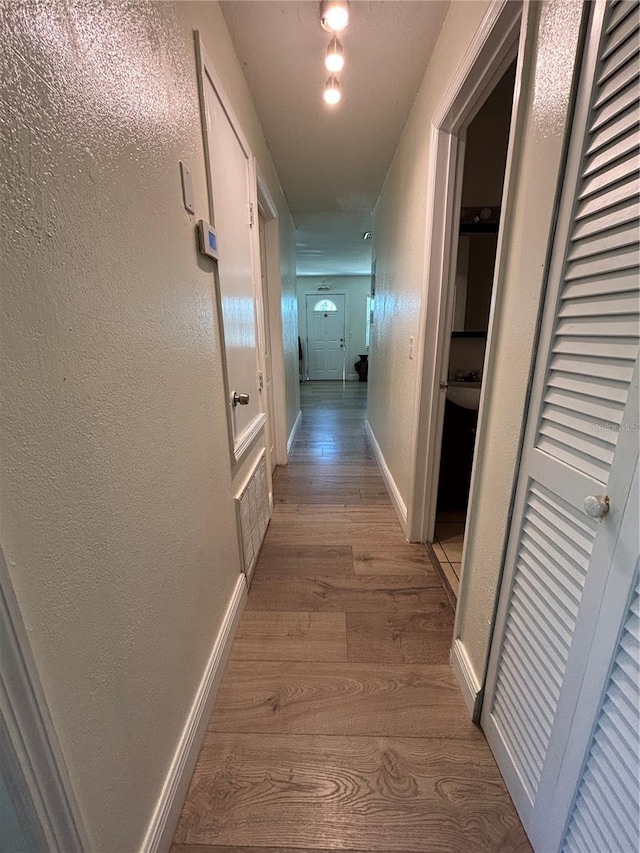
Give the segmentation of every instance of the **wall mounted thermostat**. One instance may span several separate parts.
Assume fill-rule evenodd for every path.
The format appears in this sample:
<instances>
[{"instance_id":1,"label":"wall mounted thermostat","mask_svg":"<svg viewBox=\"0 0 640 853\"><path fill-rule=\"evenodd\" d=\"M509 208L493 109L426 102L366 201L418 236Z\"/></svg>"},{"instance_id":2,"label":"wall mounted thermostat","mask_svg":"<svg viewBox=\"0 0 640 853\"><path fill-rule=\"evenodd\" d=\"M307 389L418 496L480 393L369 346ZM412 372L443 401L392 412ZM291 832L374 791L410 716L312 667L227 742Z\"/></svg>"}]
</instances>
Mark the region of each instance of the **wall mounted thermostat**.
<instances>
[{"instance_id":1,"label":"wall mounted thermostat","mask_svg":"<svg viewBox=\"0 0 640 853\"><path fill-rule=\"evenodd\" d=\"M204 220L200 220L197 225L200 252L218 261L219 259L217 236L214 228Z\"/></svg>"}]
</instances>

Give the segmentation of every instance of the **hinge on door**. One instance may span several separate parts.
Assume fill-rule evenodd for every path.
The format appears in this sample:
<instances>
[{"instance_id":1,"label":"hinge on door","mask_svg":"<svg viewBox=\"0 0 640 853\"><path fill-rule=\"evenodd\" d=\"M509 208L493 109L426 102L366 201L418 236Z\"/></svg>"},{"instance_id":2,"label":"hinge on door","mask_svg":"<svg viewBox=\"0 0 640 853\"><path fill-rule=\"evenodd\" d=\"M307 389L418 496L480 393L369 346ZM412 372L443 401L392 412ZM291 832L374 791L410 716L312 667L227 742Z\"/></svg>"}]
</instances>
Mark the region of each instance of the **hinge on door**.
<instances>
[{"instance_id":1,"label":"hinge on door","mask_svg":"<svg viewBox=\"0 0 640 853\"><path fill-rule=\"evenodd\" d=\"M253 227L254 223L254 207L253 203L249 203L249 223L250 227Z\"/></svg>"},{"instance_id":2,"label":"hinge on door","mask_svg":"<svg viewBox=\"0 0 640 853\"><path fill-rule=\"evenodd\" d=\"M263 372L258 372L259 388L260 391L262 391L264 386L263 376Z\"/></svg>"}]
</instances>

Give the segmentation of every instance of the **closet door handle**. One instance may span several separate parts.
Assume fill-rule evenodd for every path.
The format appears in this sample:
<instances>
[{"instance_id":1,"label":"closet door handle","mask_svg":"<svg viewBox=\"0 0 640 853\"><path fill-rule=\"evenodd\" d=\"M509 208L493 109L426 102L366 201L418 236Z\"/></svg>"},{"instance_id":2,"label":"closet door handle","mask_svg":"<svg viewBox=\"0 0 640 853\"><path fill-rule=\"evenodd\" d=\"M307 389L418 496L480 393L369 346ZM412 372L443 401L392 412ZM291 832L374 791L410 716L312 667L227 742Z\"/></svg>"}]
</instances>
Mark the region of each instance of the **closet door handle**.
<instances>
[{"instance_id":1,"label":"closet door handle","mask_svg":"<svg viewBox=\"0 0 640 853\"><path fill-rule=\"evenodd\" d=\"M596 495L590 495L585 498L584 505L584 510L586 514L592 518L600 520L609 512L610 506L609 496L605 495L594 496Z\"/></svg>"},{"instance_id":2,"label":"closet door handle","mask_svg":"<svg viewBox=\"0 0 640 853\"><path fill-rule=\"evenodd\" d=\"M248 405L250 401L249 395L245 393L239 393L234 391L232 397L232 404L234 407L238 405Z\"/></svg>"}]
</instances>

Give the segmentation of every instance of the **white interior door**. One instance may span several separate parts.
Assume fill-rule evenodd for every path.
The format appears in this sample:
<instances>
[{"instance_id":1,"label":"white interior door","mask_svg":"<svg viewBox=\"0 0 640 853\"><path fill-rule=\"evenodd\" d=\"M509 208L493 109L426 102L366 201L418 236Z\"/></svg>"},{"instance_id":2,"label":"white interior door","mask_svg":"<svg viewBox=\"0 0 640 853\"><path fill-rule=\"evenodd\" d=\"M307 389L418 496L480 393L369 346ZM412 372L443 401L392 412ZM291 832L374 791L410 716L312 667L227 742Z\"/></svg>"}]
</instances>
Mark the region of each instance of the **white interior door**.
<instances>
[{"instance_id":1,"label":"white interior door","mask_svg":"<svg viewBox=\"0 0 640 853\"><path fill-rule=\"evenodd\" d=\"M319 293L306 296L307 320L307 355L309 380L342 380L344 376L345 336L345 294L332 294L328 297Z\"/></svg>"},{"instance_id":2,"label":"white interior door","mask_svg":"<svg viewBox=\"0 0 640 853\"><path fill-rule=\"evenodd\" d=\"M212 212L217 233L220 259L218 265L224 340L224 350L235 459L240 457L264 423L259 383L259 359L256 318L256 289L252 227L253 219L253 189L255 185L251 153L237 124L221 99L221 95L205 69L203 84L206 109L207 151L212 198ZM241 403L234 402L234 394L243 395Z\"/></svg>"},{"instance_id":3,"label":"white interior door","mask_svg":"<svg viewBox=\"0 0 640 853\"><path fill-rule=\"evenodd\" d=\"M637 515L632 484L638 461L638 357L640 293L638 261L638 78L639 30L637 1L585 5L586 14L591 14L557 225L512 524L483 707L482 724L534 848L542 853L563 849L588 852L638 849L638 836L630 840L623 829L610 825L613 847L589 843L577 829L572 844L565 837L577 783L599 708L607 702L598 692L588 714L585 692L607 689L605 676L614 663L618 638L625 633L638 558ZM637 747L631 734L640 722L632 700L618 732L618 744L599 742L601 765L609 761L613 778L621 763L637 775ZM594 661L602 648L609 648L609 658L599 663L598 678L594 677ZM591 823L606 819L585 813L582 803L582 817ZM567 745L575 744L569 766ZM588 514L601 509L600 519Z\"/></svg>"}]
</instances>

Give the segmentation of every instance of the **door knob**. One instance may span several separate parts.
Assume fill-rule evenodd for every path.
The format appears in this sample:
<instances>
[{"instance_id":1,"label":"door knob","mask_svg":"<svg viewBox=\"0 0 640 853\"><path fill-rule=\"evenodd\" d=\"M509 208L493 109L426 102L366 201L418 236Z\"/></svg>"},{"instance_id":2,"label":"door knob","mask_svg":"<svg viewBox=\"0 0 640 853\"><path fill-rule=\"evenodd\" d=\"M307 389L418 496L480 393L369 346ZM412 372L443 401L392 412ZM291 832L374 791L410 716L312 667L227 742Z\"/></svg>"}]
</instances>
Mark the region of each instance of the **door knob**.
<instances>
[{"instance_id":1,"label":"door knob","mask_svg":"<svg viewBox=\"0 0 640 853\"><path fill-rule=\"evenodd\" d=\"M608 495L598 495L600 496L590 495L585 498L584 505L584 510L587 515L595 519L602 519L608 512L610 508L610 503Z\"/></svg>"},{"instance_id":2,"label":"door knob","mask_svg":"<svg viewBox=\"0 0 640 853\"><path fill-rule=\"evenodd\" d=\"M248 405L250 400L249 394L243 393L239 393L234 391L232 397L232 404L234 407L238 405Z\"/></svg>"}]
</instances>

